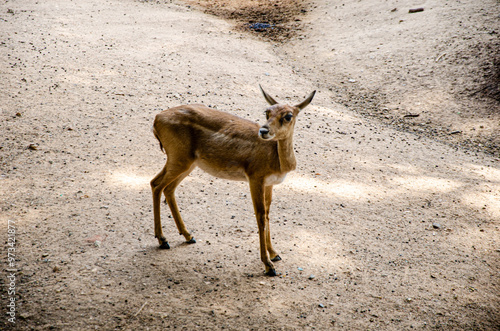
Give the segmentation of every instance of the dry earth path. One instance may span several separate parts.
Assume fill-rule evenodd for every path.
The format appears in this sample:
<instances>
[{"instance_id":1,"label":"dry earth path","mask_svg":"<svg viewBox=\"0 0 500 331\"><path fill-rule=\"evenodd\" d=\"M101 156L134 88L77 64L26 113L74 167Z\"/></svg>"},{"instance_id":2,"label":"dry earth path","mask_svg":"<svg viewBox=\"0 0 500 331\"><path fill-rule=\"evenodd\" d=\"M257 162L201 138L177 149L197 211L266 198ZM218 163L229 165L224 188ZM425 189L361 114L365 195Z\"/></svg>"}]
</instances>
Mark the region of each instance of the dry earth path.
<instances>
[{"instance_id":1,"label":"dry earth path","mask_svg":"<svg viewBox=\"0 0 500 331\"><path fill-rule=\"evenodd\" d=\"M338 95L302 69L291 65L292 59L273 45L233 30L233 25L181 4L125 0L43 1L25 0L0 4L0 220L2 225L1 330L216 329L243 330L364 329L499 329L498 273L499 269L500 170L496 158L453 148L425 137L398 131L331 101ZM154 238L149 180L163 167L164 158L150 130L154 115L162 109L184 103L200 102L262 123L265 103L258 90L259 82L279 99L293 104L313 89L319 89L313 103L298 119L295 138L299 168L275 189L271 226L274 244L284 259L276 265L280 277L266 278L259 258L257 231L247 184L215 179L197 170L178 189L178 201L187 225L199 242L195 245L185 245L164 207L164 231L173 249L160 251ZM4 314L11 299L15 299L15 325ZM15 295L9 293L8 269L15 269ZM15 225L15 245L9 246L8 222ZM14 246L16 258L12 265L7 264L8 252Z\"/></svg>"}]
</instances>

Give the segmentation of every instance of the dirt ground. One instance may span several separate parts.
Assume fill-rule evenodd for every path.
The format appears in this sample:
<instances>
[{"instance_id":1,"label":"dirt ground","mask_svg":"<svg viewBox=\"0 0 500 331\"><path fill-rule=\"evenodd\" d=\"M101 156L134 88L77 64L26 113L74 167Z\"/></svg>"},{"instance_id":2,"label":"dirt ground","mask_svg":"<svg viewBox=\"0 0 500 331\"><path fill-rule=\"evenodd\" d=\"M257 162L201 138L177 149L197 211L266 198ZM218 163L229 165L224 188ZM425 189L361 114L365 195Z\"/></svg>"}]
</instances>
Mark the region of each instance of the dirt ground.
<instances>
[{"instance_id":1,"label":"dirt ground","mask_svg":"<svg viewBox=\"0 0 500 331\"><path fill-rule=\"evenodd\" d=\"M150 1L116 0L46 1L25 0L0 2L0 219L3 233L0 330L155 330L159 329L298 330L406 330L410 329L475 330L499 330L500 202L498 48L499 18L497 1L386 1L300 2L274 1L240 1ZM196 169L177 190L179 208L198 243L189 246L177 232L167 206L163 206L163 228L172 249L160 251L154 235L150 181L166 162L150 130L155 114L163 109L185 103L201 103L262 123L266 104L257 87L260 82L273 97L294 104L316 89L319 93L297 120L295 139L298 168L275 188L271 216L272 241L284 260L276 263L278 277L266 277L259 256L257 229L247 184L216 179ZM270 13L272 6L281 10L275 15ZM421 7L425 10L413 13L408 10Z\"/></svg>"}]
</instances>

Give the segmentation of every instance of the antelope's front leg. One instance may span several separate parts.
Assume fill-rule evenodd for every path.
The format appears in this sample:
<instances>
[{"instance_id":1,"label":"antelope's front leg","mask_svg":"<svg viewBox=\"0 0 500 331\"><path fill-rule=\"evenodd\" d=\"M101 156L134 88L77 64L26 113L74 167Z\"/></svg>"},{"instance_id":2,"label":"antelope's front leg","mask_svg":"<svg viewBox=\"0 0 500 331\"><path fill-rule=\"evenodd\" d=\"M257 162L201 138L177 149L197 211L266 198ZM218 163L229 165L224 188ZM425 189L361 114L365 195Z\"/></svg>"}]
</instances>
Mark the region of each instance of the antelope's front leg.
<instances>
[{"instance_id":1,"label":"antelope's front leg","mask_svg":"<svg viewBox=\"0 0 500 331\"><path fill-rule=\"evenodd\" d=\"M268 232L268 224L266 221L266 210L264 181L260 180L258 181L250 181L250 188L259 232L260 249L260 253L261 259L265 266L265 273L270 276L276 276L276 272L274 266L269 257L268 252L267 244Z\"/></svg>"},{"instance_id":2,"label":"antelope's front leg","mask_svg":"<svg viewBox=\"0 0 500 331\"><path fill-rule=\"evenodd\" d=\"M265 215L266 223L266 243L268 252L272 262L280 261L282 259L274 249L272 245L271 240L269 221L269 216L270 208L272 200L272 192L273 186L271 185L265 187L265 201L266 211Z\"/></svg>"}]
</instances>

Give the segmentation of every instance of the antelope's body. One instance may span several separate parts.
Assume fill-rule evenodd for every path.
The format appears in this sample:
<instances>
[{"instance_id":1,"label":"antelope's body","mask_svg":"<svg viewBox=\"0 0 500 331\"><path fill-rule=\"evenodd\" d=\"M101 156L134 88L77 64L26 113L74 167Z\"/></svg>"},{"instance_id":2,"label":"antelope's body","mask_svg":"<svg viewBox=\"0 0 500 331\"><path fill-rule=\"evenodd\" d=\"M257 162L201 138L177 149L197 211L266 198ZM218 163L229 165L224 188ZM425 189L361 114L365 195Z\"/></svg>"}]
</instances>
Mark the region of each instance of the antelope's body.
<instances>
[{"instance_id":1,"label":"antelope's body","mask_svg":"<svg viewBox=\"0 0 500 331\"><path fill-rule=\"evenodd\" d=\"M153 132L167 156L167 162L163 169L151 182L153 197L155 228L155 235L158 239L161 248L170 248L162 232L160 216L161 193L163 192L179 231L189 243L195 243L194 238L187 230L178 209L174 195L175 189L179 184L194 168L199 167L211 175L221 178L249 182L250 189L259 230L261 259L265 265L267 275L276 275L272 261L277 261L281 259L273 248L270 240L269 223L269 211L272 198L272 186L282 182L288 172L295 169L296 165L292 142L295 119L301 109L308 105L314 96L314 92L302 103L296 106L280 105L262 90L266 100L272 105L266 111L267 123L262 126L236 116L200 105L186 105L167 109L156 116L153 127Z\"/></svg>"},{"instance_id":2,"label":"antelope's body","mask_svg":"<svg viewBox=\"0 0 500 331\"><path fill-rule=\"evenodd\" d=\"M153 127L154 133L163 147L167 155L177 152L177 147L182 144L183 163L189 161L211 175L219 178L242 181L248 181L248 177L259 176L270 179L282 173L280 162L277 151L278 141L260 139L258 133L260 128L258 124L241 118L234 115L199 105L185 105L168 109L157 115ZM265 160L254 160L256 156L265 157ZM165 145L160 142L168 141Z\"/></svg>"}]
</instances>

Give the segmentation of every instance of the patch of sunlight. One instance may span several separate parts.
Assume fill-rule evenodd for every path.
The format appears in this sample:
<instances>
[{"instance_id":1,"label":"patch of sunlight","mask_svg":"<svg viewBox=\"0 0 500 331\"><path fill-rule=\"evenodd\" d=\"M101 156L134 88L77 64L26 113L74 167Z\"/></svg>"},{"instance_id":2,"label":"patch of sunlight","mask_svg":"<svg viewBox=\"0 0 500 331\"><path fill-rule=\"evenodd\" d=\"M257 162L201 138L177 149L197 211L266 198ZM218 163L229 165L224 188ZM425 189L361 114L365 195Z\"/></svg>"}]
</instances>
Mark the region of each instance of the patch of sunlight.
<instances>
[{"instance_id":1,"label":"patch of sunlight","mask_svg":"<svg viewBox=\"0 0 500 331\"><path fill-rule=\"evenodd\" d=\"M393 178L393 182L396 184L411 190L423 191L442 192L449 192L457 189L461 187L460 183L452 180L426 176L407 176L403 177L397 177Z\"/></svg>"},{"instance_id":2,"label":"patch of sunlight","mask_svg":"<svg viewBox=\"0 0 500 331\"><path fill-rule=\"evenodd\" d=\"M483 254L491 254L490 257L494 259L496 258L498 247L498 235L497 231L491 231L487 229L486 231L481 231L482 229L475 225L471 224L468 227L465 223L463 227L454 229L446 235L443 239L449 242L453 249L459 251L469 251L472 246L476 254L480 252Z\"/></svg>"},{"instance_id":3,"label":"patch of sunlight","mask_svg":"<svg viewBox=\"0 0 500 331\"><path fill-rule=\"evenodd\" d=\"M494 182L500 182L500 169L492 167L481 166L477 165L468 165L468 166L474 173L478 174L484 178L486 180L488 180Z\"/></svg>"},{"instance_id":4,"label":"patch of sunlight","mask_svg":"<svg viewBox=\"0 0 500 331\"><path fill-rule=\"evenodd\" d=\"M402 189L416 191L449 192L459 189L462 185L461 183L453 180L424 176L416 176L394 177L393 184L400 187L386 191L384 187L380 187L375 184L370 184L353 181L343 180L336 180L329 182L313 177L307 177L300 175L293 175L288 177L282 187L306 193L315 193L332 194L336 196L343 197L356 200L369 198L375 196L381 198L385 198L400 193Z\"/></svg>"},{"instance_id":5,"label":"patch of sunlight","mask_svg":"<svg viewBox=\"0 0 500 331\"><path fill-rule=\"evenodd\" d=\"M422 173L421 169L411 164L407 163L402 163L400 164L394 163L392 164L388 164L388 166L394 169L398 172L402 174L406 174L417 175Z\"/></svg>"},{"instance_id":6,"label":"patch of sunlight","mask_svg":"<svg viewBox=\"0 0 500 331\"><path fill-rule=\"evenodd\" d=\"M287 178L283 186L293 189L297 191L331 194L352 199L360 199L369 197L375 194L380 197L384 194L377 187L357 182L342 180L336 180L333 182L326 182L326 181L311 177L306 177L294 175Z\"/></svg>"},{"instance_id":7,"label":"patch of sunlight","mask_svg":"<svg viewBox=\"0 0 500 331\"><path fill-rule=\"evenodd\" d=\"M138 187L149 186L149 184L152 178L147 177L143 176L139 176L132 173L113 173L111 176L113 182L119 185L125 185L131 187Z\"/></svg>"},{"instance_id":8,"label":"patch of sunlight","mask_svg":"<svg viewBox=\"0 0 500 331\"><path fill-rule=\"evenodd\" d=\"M500 219L500 198L498 195L485 193L473 192L468 191L463 193L462 202L480 210L486 210L490 213L493 218Z\"/></svg>"}]
</instances>

